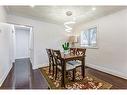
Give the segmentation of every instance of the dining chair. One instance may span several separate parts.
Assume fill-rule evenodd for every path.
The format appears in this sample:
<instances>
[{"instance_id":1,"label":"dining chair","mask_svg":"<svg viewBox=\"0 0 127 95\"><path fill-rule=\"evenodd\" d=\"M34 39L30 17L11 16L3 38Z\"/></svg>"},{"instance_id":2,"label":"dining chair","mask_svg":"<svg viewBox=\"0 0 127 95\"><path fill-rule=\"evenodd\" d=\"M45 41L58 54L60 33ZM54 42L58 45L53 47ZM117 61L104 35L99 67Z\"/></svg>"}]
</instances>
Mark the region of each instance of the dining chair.
<instances>
[{"instance_id":1,"label":"dining chair","mask_svg":"<svg viewBox=\"0 0 127 95\"><path fill-rule=\"evenodd\" d=\"M57 79L57 76L58 70L62 72L63 73L62 71L64 71L61 69L65 68L63 66L62 57L61 59L61 54L60 50L53 50L53 54L56 64L56 70L55 75L55 79ZM67 63L66 64L66 72L72 71L73 75L73 82L75 78L75 77L74 73L75 75L75 67L74 66Z\"/></svg>"},{"instance_id":2,"label":"dining chair","mask_svg":"<svg viewBox=\"0 0 127 95\"><path fill-rule=\"evenodd\" d=\"M54 77L55 69L55 65L53 56L52 49L46 49L49 61L49 72L50 74L52 69L52 73Z\"/></svg>"},{"instance_id":3,"label":"dining chair","mask_svg":"<svg viewBox=\"0 0 127 95\"><path fill-rule=\"evenodd\" d=\"M80 48L70 48L71 51L69 52L73 52L74 55L79 55L83 57L84 59L85 57L85 55L86 49ZM74 61L69 61L68 64L73 65L76 69L78 67L82 67L82 62L78 60L72 60Z\"/></svg>"},{"instance_id":4,"label":"dining chair","mask_svg":"<svg viewBox=\"0 0 127 95\"><path fill-rule=\"evenodd\" d=\"M70 48L70 54L74 54L75 56L76 52L76 49L78 48Z\"/></svg>"}]
</instances>

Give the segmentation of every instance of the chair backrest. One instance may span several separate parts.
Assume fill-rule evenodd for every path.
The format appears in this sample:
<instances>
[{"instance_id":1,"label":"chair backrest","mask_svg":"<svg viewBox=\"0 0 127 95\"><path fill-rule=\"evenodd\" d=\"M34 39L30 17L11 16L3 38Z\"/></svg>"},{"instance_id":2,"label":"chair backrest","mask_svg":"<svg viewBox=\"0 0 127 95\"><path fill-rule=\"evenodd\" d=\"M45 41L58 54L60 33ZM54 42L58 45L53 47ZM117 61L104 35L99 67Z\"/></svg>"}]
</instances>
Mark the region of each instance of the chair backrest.
<instances>
[{"instance_id":1,"label":"chair backrest","mask_svg":"<svg viewBox=\"0 0 127 95\"><path fill-rule=\"evenodd\" d=\"M60 50L53 50L53 56L55 60L56 65L62 65L61 56Z\"/></svg>"},{"instance_id":2,"label":"chair backrest","mask_svg":"<svg viewBox=\"0 0 127 95\"><path fill-rule=\"evenodd\" d=\"M70 48L70 54L74 54L75 56L76 52L76 49L78 48Z\"/></svg>"},{"instance_id":3,"label":"chair backrest","mask_svg":"<svg viewBox=\"0 0 127 95\"><path fill-rule=\"evenodd\" d=\"M49 60L50 63L53 63L53 57L52 50L50 49L46 49Z\"/></svg>"},{"instance_id":4,"label":"chair backrest","mask_svg":"<svg viewBox=\"0 0 127 95\"><path fill-rule=\"evenodd\" d=\"M86 49L82 48L77 48L76 51L76 55L81 55L85 57L85 55Z\"/></svg>"}]
</instances>

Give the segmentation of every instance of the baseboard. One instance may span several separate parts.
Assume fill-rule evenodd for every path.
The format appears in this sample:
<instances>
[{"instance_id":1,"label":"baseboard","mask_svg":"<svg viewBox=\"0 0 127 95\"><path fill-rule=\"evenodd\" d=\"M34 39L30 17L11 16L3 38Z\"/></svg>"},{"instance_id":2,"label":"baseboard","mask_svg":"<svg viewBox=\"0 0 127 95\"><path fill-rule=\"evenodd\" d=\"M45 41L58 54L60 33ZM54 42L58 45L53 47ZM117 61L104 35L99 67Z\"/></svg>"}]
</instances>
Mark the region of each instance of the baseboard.
<instances>
[{"instance_id":1,"label":"baseboard","mask_svg":"<svg viewBox=\"0 0 127 95\"><path fill-rule=\"evenodd\" d=\"M1 87L6 78L11 70L13 65L9 66L9 67L0 79L0 87Z\"/></svg>"},{"instance_id":2,"label":"baseboard","mask_svg":"<svg viewBox=\"0 0 127 95\"><path fill-rule=\"evenodd\" d=\"M43 67L48 66L48 64L37 64L35 67L33 64L32 68L34 69L37 69Z\"/></svg>"},{"instance_id":3,"label":"baseboard","mask_svg":"<svg viewBox=\"0 0 127 95\"><path fill-rule=\"evenodd\" d=\"M16 58L15 60L22 59L29 59L29 57L24 57L20 58Z\"/></svg>"},{"instance_id":4,"label":"baseboard","mask_svg":"<svg viewBox=\"0 0 127 95\"><path fill-rule=\"evenodd\" d=\"M86 66L99 70L103 72L108 73L115 76L125 79L127 79L127 74L117 71L110 69L100 66L91 64L86 64Z\"/></svg>"}]
</instances>

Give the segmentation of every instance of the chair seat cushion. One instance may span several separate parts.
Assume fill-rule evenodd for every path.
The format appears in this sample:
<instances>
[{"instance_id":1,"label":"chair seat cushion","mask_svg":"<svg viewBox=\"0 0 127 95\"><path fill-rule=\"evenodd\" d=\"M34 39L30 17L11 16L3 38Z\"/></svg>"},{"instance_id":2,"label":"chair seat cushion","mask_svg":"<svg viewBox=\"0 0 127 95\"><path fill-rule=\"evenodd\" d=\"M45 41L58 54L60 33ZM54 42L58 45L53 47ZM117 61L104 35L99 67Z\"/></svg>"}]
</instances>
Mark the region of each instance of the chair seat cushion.
<instances>
[{"instance_id":1,"label":"chair seat cushion","mask_svg":"<svg viewBox=\"0 0 127 95\"><path fill-rule=\"evenodd\" d=\"M76 67L72 65L67 63L66 66L66 70L71 70L75 68ZM57 67L61 70L61 66L58 65Z\"/></svg>"},{"instance_id":2,"label":"chair seat cushion","mask_svg":"<svg viewBox=\"0 0 127 95\"><path fill-rule=\"evenodd\" d=\"M67 63L75 67L80 66L82 65L80 61L70 61Z\"/></svg>"}]
</instances>

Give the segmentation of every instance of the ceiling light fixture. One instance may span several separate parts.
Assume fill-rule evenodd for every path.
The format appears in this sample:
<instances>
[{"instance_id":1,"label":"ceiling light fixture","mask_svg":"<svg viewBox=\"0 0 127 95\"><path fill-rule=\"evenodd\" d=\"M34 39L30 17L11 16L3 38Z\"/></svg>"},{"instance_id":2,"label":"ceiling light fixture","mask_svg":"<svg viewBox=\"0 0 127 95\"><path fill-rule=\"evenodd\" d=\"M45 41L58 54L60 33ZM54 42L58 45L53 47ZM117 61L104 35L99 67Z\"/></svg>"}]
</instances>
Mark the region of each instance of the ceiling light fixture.
<instances>
[{"instance_id":1,"label":"ceiling light fixture","mask_svg":"<svg viewBox=\"0 0 127 95\"><path fill-rule=\"evenodd\" d=\"M71 24L72 25L76 23L75 20L77 19L74 17L73 16L72 20L68 21L64 23L66 33L67 32L71 32L72 28ZM67 11L66 14L66 16L72 16L72 11Z\"/></svg>"},{"instance_id":2,"label":"ceiling light fixture","mask_svg":"<svg viewBox=\"0 0 127 95\"><path fill-rule=\"evenodd\" d=\"M75 21L69 21L64 23L66 33L67 32L71 32L72 28L70 25L73 24L75 24Z\"/></svg>"},{"instance_id":3,"label":"ceiling light fixture","mask_svg":"<svg viewBox=\"0 0 127 95\"><path fill-rule=\"evenodd\" d=\"M72 14L72 12L71 11L67 11L66 14L67 16L71 16Z\"/></svg>"},{"instance_id":4,"label":"ceiling light fixture","mask_svg":"<svg viewBox=\"0 0 127 95\"><path fill-rule=\"evenodd\" d=\"M72 25L76 23L75 21L76 19L74 16L72 21L68 21L64 23L66 33L67 32L71 32L72 28L71 24Z\"/></svg>"},{"instance_id":5,"label":"ceiling light fixture","mask_svg":"<svg viewBox=\"0 0 127 95\"><path fill-rule=\"evenodd\" d=\"M96 9L96 7L92 7L92 10L95 11Z\"/></svg>"}]
</instances>

